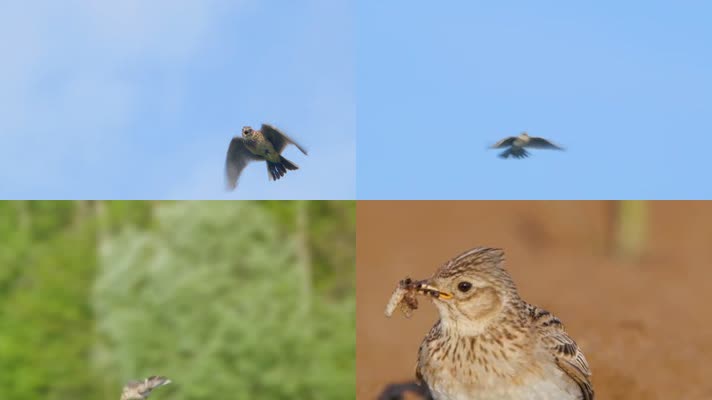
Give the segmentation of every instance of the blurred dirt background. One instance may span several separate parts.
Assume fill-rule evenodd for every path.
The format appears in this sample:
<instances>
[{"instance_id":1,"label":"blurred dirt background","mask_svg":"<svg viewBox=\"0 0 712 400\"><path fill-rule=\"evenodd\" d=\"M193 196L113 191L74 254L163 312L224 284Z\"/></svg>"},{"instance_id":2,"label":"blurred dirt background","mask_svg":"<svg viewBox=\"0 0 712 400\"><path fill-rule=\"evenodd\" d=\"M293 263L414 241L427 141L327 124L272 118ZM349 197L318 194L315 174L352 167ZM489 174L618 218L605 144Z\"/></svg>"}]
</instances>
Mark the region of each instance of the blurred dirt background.
<instances>
[{"instance_id":1,"label":"blurred dirt background","mask_svg":"<svg viewBox=\"0 0 712 400\"><path fill-rule=\"evenodd\" d=\"M621 219L620 202L523 202L495 202L359 201L357 205L357 400L374 400L387 384L413 380L418 345L437 318L435 308L425 300L410 320L398 313L389 319L384 316L384 308L395 285L403 277L426 278L448 259L472 247L481 246L502 247L506 253L506 265L525 300L550 310L563 321L568 331L583 349L591 365L597 399L712 399L712 380L709 376L709 364L712 359L712 313L708 310L712 296L712 202L638 202L644 211L635 216L623 235L637 235L639 253L620 254L617 250L627 238L617 236Z\"/></svg>"}]
</instances>

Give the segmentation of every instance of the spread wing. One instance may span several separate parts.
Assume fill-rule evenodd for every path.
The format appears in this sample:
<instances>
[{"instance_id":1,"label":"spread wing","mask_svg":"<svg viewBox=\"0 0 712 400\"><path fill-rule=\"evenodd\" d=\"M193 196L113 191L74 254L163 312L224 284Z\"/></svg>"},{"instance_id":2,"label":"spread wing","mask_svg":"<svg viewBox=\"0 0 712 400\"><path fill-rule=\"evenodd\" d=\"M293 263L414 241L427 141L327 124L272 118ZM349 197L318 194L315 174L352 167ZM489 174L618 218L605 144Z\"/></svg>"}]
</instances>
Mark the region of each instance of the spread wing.
<instances>
[{"instance_id":1,"label":"spread wing","mask_svg":"<svg viewBox=\"0 0 712 400\"><path fill-rule=\"evenodd\" d=\"M139 398L136 396L146 397L154 388L171 383L171 382L168 378L161 376L152 376L141 381L130 381L124 386L121 399L128 399Z\"/></svg>"},{"instance_id":2,"label":"spread wing","mask_svg":"<svg viewBox=\"0 0 712 400\"><path fill-rule=\"evenodd\" d=\"M527 147L545 149L550 149L563 150L563 148L543 138L539 137L530 137L528 144L527 142Z\"/></svg>"},{"instance_id":3,"label":"spread wing","mask_svg":"<svg viewBox=\"0 0 712 400\"><path fill-rule=\"evenodd\" d=\"M147 394L151 392L154 388L165 385L172 382L167 378L162 376L151 376L142 383L142 387L138 390L142 394Z\"/></svg>"},{"instance_id":4,"label":"spread wing","mask_svg":"<svg viewBox=\"0 0 712 400\"><path fill-rule=\"evenodd\" d=\"M594 400L594 393L590 379L591 373L587 361L582 352L573 339L571 339L565 331L563 325L560 320L547 311L532 305L528 305L529 314L534 321L535 327L539 329L543 339L543 343L551 352L559 368L577 384L581 390L583 400Z\"/></svg>"},{"instance_id":5,"label":"spread wing","mask_svg":"<svg viewBox=\"0 0 712 400\"><path fill-rule=\"evenodd\" d=\"M262 124L261 131L265 138L270 142L271 142L275 150L280 154L288 144L292 144L296 146L303 154L307 155L307 151L301 146L292 139L274 127L268 124Z\"/></svg>"},{"instance_id":6,"label":"spread wing","mask_svg":"<svg viewBox=\"0 0 712 400\"><path fill-rule=\"evenodd\" d=\"M491 146L491 148L500 148L507 147L511 146L516 139L516 137L509 137L504 139L503 139Z\"/></svg>"},{"instance_id":7,"label":"spread wing","mask_svg":"<svg viewBox=\"0 0 712 400\"><path fill-rule=\"evenodd\" d=\"M226 158L225 168L226 182L226 186L228 190L233 190L237 187L237 182L242 171L250 161L262 160L263 158L254 154L247 149L244 139L240 137L234 137L230 143Z\"/></svg>"}]
</instances>

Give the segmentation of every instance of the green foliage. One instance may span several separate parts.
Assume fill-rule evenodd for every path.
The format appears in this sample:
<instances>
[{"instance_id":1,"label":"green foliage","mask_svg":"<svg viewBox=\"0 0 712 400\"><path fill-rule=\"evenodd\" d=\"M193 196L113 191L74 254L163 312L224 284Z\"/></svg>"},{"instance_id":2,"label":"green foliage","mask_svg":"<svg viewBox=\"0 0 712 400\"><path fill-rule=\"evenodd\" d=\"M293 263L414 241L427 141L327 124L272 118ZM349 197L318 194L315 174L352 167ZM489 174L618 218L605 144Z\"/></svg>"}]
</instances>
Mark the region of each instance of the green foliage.
<instances>
[{"instance_id":1,"label":"green foliage","mask_svg":"<svg viewBox=\"0 0 712 400\"><path fill-rule=\"evenodd\" d=\"M73 202L33 202L2 202L0 208L5 215L1 240L8 244L4 249L2 259L2 279L0 307L2 311L0 341L0 397L15 399L33 398L60 399L91 391L92 381L82 376L87 370L81 361L90 343L91 319L88 301L88 282L93 277L93 235L90 227L72 220Z\"/></svg>"},{"instance_id":2,"label":"green foliage","mask_svg":"<svg viewBox=\"0 0 712 400\"><path fill-rule=\"evenodd\" d=\"M175 399L198 399L229 394L229 398L339 398L353 393L353 374L354 328L346 321L354 321L353 300L330 304L319 300L315 310L305 310L299 305L319 294L303 292L299 277L306 272L299 267L295 235L284 233L270 213L245 202L211 202L209 208L203 203L180 202L157 209L156 231L147 232L129 230L102 246L100 269L93 296L100 339L95 349L95 362L104 374L113 371L117 381L159 373L168 375L181 385L173 387ZM293 214L285 213L282 218L290 218Z\"/></svg>"},{"instance_id":3,"label":"green foliage","mask_svg":"<svg viewBox=\"0 0 712 400\"><path fill-rule=\"evenodd\" d=\"M153 395L158 398L306 398L321 399L348 398L354 394L355 308L354 282L355 202L36 202L0 202L0 356L0 399L67 399L116 398L123 381L153 374L168 374L176 383Z\"/></svg>"},{"instance_id":4,"label":"green foliage","mask_svg":"<svg viewBox=\"0 0 712 400\"><path fill-rule=\"evenodd\" d=\"M88 299L96 264L96 236L94 210L91 203L42 201L24 202L0 202L0 236L3 246L0 258L0 357L0 399L63 399L83 397L97 391L98 387L87 364L89 351L93 343L93 317ZM149 208L148 204L133 201L130 206L134 208Z\"/></svg>"}]
</instances>

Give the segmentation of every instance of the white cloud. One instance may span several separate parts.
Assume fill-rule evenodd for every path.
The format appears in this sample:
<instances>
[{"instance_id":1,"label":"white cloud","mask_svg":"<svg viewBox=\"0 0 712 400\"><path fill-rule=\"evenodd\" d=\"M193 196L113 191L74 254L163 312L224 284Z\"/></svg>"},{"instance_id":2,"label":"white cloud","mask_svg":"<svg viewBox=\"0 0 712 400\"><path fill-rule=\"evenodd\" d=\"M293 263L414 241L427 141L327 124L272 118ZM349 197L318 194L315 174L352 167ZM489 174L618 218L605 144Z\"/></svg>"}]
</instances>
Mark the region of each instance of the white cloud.
<instances>
[{"instance_id":1,"label":"white cloud","mask_svg":"<svg viewBox=\"0 0 712 400\"><path fill-rule=\"evenodd\" d=\"M124 131L139 111L146 90L139 80L129 77L137 66L174 67L196 54L214 32L227 7L235 7L235 2L200 0L174 2L167 0L77 1L62 2L1 2L0 7L0 51L3 61L0 66L0 183L7 188L21 187L22 183L68 179L57 169L67 160L82 162L98 167L102 158L114 148L127 145L132 140ZM173 107L180 102L180 90L171 89Z\"/></svg>"},{"instance_id":2,"label":"white cloud","mask_svg":"<svg viewBox=\"0 0 712 400\"><path fill-rule=\"evenodd\" d=\"M78 1L77 11L83 14L89 31L96 36L97 40L110 47L120 55L137 56L148 55L178 61L190 56L201 45L228 5L234 6L235 2L229 2L210 0L186 0L182 1L160 0L147 1L139 0L105 1Z\"/></svg>"}]
</instances>

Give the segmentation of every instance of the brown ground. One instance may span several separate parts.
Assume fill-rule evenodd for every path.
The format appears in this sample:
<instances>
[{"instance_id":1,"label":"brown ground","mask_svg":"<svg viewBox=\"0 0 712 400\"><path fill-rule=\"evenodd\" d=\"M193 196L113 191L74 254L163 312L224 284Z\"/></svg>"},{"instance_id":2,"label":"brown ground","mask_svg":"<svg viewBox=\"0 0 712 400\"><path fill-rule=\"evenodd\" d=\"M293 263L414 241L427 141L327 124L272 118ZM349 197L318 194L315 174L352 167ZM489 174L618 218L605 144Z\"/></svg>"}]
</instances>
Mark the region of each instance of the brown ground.
<instances>
[{"instance_id":1,"label":"brown ground","mask_svg":"<svg viewBox=\"0 0 712 400\"><path fill-rule=\"evenodd\" d=\"M612 202L375 202L359 201L357 213L357 400L374 400L386 384L413 379L416 354L420 342L436 319L436 310L425 300L410 320L397 313L388 320L384 315L384 308L395 285L404 277L427 278L441 263L463 251L479 245L505 248L508 267L525 300L550 310L562 320L570 334L582 348L591 366L597 399L712 399L712 314L708 309L712 296L712 202L649 202L649 229L645 256L639 261L617 259L609 255L607 244L610 238Z\"/></svg>"}]
</instances>

